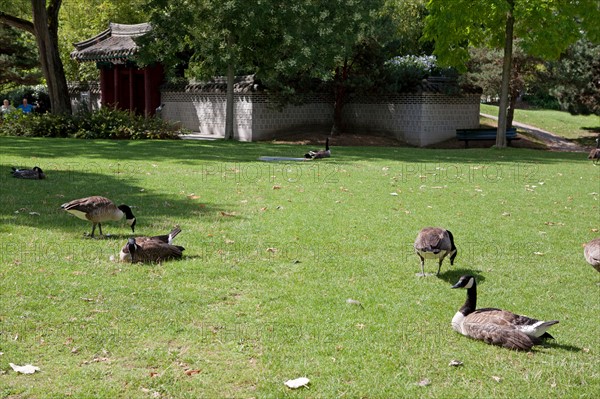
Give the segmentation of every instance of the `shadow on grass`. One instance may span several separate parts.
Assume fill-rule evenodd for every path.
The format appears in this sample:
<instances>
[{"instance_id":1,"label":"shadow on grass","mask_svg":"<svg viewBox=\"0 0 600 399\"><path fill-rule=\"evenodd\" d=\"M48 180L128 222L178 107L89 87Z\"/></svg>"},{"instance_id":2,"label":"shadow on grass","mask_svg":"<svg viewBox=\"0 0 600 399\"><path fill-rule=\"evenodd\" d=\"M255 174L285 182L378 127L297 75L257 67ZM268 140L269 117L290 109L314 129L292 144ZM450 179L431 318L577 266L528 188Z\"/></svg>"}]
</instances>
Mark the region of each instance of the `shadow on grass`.
<instances>
[{"instance_id":1,"label":"shadow on grass","mask_svg":"<svg viewBox=\"0 0 600 399\"><path fill-rule=\"evenodd\" d=\"M550 340L548 340L544 342L543 346L555 349L559 349L570 352L582 352L583 348L577 346L557 343Z\"/></svg>"},{"instance_id":2,"label":"shadow on grass","mask_svg":"<svg viewBox=\"0 0 600 399\"><path fill-rule=\"evenodd\" d=\"M138 179L129 172L123 175L76 170L51 170L47 172L48 177L43 180L26 180L13 178L9 173L11 166L1 163L0 171L8 171L0 176L0 184L2 188L0 195L2 206L0 210L0 219L2 223L2 231L8 231L11 224L46 229L61 229L70 232L79 238L92 238L84 235L91 232L92 224L77 218L60 209L60 205L73 199L96 195L105 196L117 204L126 204L131 206L137 220L135 234L123 220L111 222L102 225L105 240L122 240L134 236L147 236L167 233L176 224L175 220L207 216L218 217L219 213L231 212L231 207L224 209L225 204L217 205L198 201L183 194L174 196L157 193L137 185ZM220 220L235 220L235 217L224 217ZM94 239L100 237L97 227Z\"/></svg>"},{"instance_id":3,"label":"shadow on grass","mask_svg":"<svg viewBox=\"0 0 600 399\"><path fill-rule=\"evenodd\" d=\"M129 161L172 161L177 163L196 165L206 161L228 162L232 163L257 162L260 156L300 157L314 146L265 143L250 143L226 140L207 141L199 140L146 141L59 139L12 137L0 137L0 144L4 155L35 158L40 167L50 169L63 167L52 160L73 154L85 154L90 164L105 166L109 163L123 166ZM511 148L502 150L490 149L456 149L448 150L405 147L332 147L333 157L325 160L309 161L313 163L336 163L345 164L367 159L384 159L409 162L448 163L456 162L465 163L508 163L515 162L538 163L557 163L568 161L585 160L586 156L579 153L556 152ZM31 167L35 165L7 165L10 166Z\"/></svg>"},{"instance_id":4,"label":"shadow on grass","mask_svg":"<svg viewBox=\"0 0 600 399\"><path fill-rule=\"evenodd\" d=\"M460 268L458 269L449 269L445 271L441 272L438 278L445 281L450 284L450 286L454 285L460 278L461 276L466 275L471 275L475 277L478 284L485 282L485 277L481 274L481 270L476 270L470 269Z\"/></svg>"}]
</instances>

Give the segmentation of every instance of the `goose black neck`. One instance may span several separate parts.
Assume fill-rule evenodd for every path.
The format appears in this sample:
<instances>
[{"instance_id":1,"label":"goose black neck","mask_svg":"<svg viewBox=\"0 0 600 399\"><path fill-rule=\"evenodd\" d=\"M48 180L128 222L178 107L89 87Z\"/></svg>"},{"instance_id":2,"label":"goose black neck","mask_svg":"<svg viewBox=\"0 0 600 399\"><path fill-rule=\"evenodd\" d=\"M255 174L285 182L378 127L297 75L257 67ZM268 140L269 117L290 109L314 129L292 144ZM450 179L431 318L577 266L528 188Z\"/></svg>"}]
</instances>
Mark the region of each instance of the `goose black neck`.
<instances>
[{"instance_id":1,"label":"goose black neck","mask_svg":"<svg viewBox=\"0 0 600 399\"><path fill-rule=\"evenodd\" d=\"M465 316L471 313L476 310L477 295L477 291L476 284L474 281L472 287L467 289L467 296L466 300L464 304L460 309L460 312L464 314Z\"/></svg>"}]
</instances>

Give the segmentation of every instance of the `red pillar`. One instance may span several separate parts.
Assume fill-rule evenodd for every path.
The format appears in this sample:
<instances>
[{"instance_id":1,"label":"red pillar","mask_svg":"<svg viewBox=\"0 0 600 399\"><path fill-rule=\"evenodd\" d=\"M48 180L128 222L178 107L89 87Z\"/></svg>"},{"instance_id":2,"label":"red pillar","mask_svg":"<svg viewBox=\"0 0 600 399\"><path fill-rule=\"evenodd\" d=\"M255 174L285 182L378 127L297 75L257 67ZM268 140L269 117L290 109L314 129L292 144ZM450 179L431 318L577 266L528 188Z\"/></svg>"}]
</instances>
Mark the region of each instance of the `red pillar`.
<instances>
[{"instance_id":1,"label":"red pillar","mask_svg":"<svg viewBox=\"0 0 600 399\"><path fill-rule=\"evenodd\" d=\"M151 83L151 76L149 72L149 67L145 67L143 71L144 87L144 116L147 117L151 116L153 114L151 94L152 87Z\"/></svg>"},{"instance_id":2,"label":"red pillar","mask_svg":"<svg viewBox=\"0 0 600 399\"><path fill-rule=\"evenodd\" d=\"M133 68L129 66L127 73L128 71L129 77L129 101L128 108L130 112L134 112L134 77Z\"/></svg>"},{"instance_id":3,"label":"red pillar","mask_svg":"<svg viewBox=\"0 0 600 399\"><path fill-rule=\"evenodd\" d=\"M114 86L114 90L113 105L115 106L119 106L122 104L118 104L120 99L120 93L119 89L120 89L119 68L117 65L115 65L113 71Z\"/></svg>"}]
</instances>

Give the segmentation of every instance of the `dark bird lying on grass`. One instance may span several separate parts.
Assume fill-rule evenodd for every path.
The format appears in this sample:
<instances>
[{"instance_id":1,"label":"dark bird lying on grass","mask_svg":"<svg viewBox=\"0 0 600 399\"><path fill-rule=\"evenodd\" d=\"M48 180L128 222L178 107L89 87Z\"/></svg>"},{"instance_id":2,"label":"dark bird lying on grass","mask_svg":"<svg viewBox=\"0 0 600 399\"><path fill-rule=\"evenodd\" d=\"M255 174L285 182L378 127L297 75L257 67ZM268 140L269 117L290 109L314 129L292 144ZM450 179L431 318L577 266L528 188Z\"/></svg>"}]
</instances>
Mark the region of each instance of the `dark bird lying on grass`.
<instances>
[{"instance_id":1,"label":"dark bird lying on grass","mask_svg":"<svg viewBox=\"0 0 600 399\"><path fill-rule=\"evenodd\" d=\"M506 348L520 350L529 350L533 346L540 343L547 338L554 339L547 331L552 325L557 324L558 320L542 321L512 313L508 311L494 308L488 308L476 309L477 291L475 277L468 275L463 275L456 284L450 288L467 288L467 297L464 304L452 319L452 328L456 331L471 338L484 341L489 344L498 345Z\"/></svg>"},{"instance_id":2,"label":"dark bird lying on grass","mask_svg":"<svg viewBox=\"0 0 600 399\"><path fill-rule=\"evenodd\" d=\"M183 247L172 245L173 238L181 232L180 227L176 227L168 234L149 237L142 237L130 238L127 243L121 250L119 256L121 261L133 263L140 262L148 263L159 262L171 259L178 259L182 257Z\"/></svg>"},{"instance_id":3,"label":"dark bird lying on grass","mask_svg":"<svg viewBox=\"0 0 600 399\"><path fill-rule=\"evenodd\" d=\"M331 152L329 146L329 139L327 136L326 141L325 150L314 150L310 151L304 155L305 158L310 159L315 159L326 158L331 156Z\"/></svg>"},{"instance_id":4,"label":"dark bird lying on grass","mask_svg":"<svg viewBox=\"0 0 600 399\"><path fill-rule=\"evenodd\" d=\"M62 204L60 208L84 220L90 221L93 225L90 237L94 237L95 229L97 225L102 236L101 224L108 221L117 221L125 217L127 223L131 228L133 233L136 223L136 219L132 212L131 208L127 205L122 205L116 206L110 199L100 196L92 196L84 198L78 199Z\"/></svg>"},{"instance_id":5,"label":"dark bird lying on grass","mask_svg":"<svg viewBox=\"0 0 600 399\"><path fill-rule=\"evenodd\" d=\"M439 275L444 258L449 255L451 264L452 266L457 253L457 249L454 243L454 239L451 232L442 228L436 227L426 227L419 232L414 243L414 248L421 261L421 276L425 276L424 269L424 263L425 259L438 259L439 263L437 275Z\"/></svg>"},{"instance_id":6,"label":"dark bird lying on grass","mask_svg":"<svg viewBox=\"0 0 600 399\"><path fill-rule=\"evenodd\" d=\"M600 272L600 238L597 238L585 244L584 251L584 256L587 262L599 272Z\"/></svg>"},{"instance_id":7,"label":"dark bird lying on grass","mask_svg":"<svg viewBox=\"0 0 600 399\"><path fill-rule=\"evenodd\" d=\"M16 178L27 179L45 179L46 176L42 170L42 169L36 166L32 169L19 169L12 167L12 173L11 171L12 176Z\"/></svg>"},{"instance_id":8,"label":"dark bird lying on grass","mask_svg":"<svg viewBox=\"0 0 600 399\"><path fill-rule=\"evenodd\" d=\"M590 153L589 154L588 159L590 159L592 160L594 165L597 165L600 160L600 138L597 138L596 141L596 148L592 149Z\"/></svg>"}]
</instances>

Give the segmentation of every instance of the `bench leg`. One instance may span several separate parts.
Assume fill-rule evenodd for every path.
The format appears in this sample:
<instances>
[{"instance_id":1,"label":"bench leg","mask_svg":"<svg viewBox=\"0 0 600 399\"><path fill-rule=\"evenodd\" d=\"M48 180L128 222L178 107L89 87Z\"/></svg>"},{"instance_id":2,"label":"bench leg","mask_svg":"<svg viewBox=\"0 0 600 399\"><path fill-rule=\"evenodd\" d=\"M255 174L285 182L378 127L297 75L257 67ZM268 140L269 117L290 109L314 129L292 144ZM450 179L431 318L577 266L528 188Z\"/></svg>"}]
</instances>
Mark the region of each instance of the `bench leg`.
<instances>
[{"instance_id":1,"label":"bench leg","mask_svg":"<svg viewBox=\"0 0 600 399\"><path fill-rule=\"evenodd\" d=\"M465 148L468 148L468 140L465 140Z\"/></svg>"}]
</instances>

